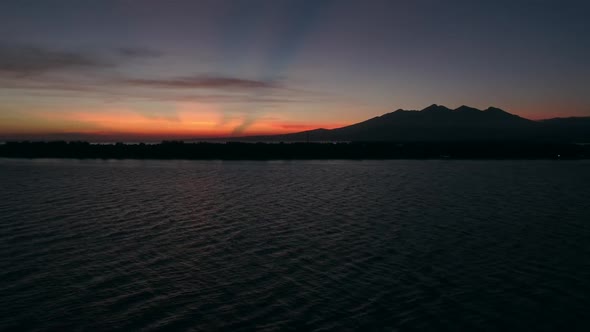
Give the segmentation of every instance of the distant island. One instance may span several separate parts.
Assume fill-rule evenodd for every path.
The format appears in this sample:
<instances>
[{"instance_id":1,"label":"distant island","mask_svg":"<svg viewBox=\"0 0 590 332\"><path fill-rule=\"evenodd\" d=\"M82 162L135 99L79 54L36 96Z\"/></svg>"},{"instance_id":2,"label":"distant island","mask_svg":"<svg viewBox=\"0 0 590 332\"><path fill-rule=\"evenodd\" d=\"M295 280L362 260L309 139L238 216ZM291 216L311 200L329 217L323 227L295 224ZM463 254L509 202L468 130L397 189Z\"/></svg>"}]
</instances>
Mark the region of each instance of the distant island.
<instances>
[{"instance_id":1,"label":"distant island","mask_svg":"<svg viewBox=\"0 0 590 332\"><path fill-rule=\"evenodd\" d=\"M537 121L526 119L493 107L483 110L465 106L453 109L434 104L420 111L399 110L352 125L331 130L319 129L284 135L219 138L210 140L164 141L159 144L94 144L78 141L33 142L29 141L9 142L0 145L0 157L25 158L93 158L116 159L210 159L233 160L306 159L590 159L590 117L570 118L559 118Z\"/></svg>"}]
</instances>

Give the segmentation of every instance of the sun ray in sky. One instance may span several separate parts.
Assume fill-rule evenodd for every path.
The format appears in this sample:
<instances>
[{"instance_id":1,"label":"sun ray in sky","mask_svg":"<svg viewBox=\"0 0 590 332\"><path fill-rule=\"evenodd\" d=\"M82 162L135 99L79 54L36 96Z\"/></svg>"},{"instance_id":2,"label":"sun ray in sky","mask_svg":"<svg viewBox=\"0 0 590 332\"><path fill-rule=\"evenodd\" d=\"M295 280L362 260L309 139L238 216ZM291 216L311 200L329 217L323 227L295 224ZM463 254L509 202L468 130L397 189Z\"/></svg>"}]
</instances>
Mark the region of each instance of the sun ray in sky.
<instances>
[{"instance_id":1,"label":"sun ray in sky","mask_svg":"<svg viewBox=\"0 0 590 332\"><path fill-rule=\"evenodd\" d=\"M195 137L286 133L293 130L343 126L386 113L398 108L420 109L435 102L453 107L467 104L482 108L494 106L534 119L562 116L590 116L590 96L584 88L590 73L590 40L581 37L590 30L585 14L588 4L578 1L525 3L510 1L480 3L456 0L443 3L438 1L294 1L174 1L174 5L158 1L103 1L83 4L76 1L60 0L52 3L37 2L24 6L19 2L7 1L0 4L0 19L3 25L0 40L0 134L86 133L115 132L159 138L188 135ZM183 103L193 105L193 111L181 111Z\"/></svg>"}]
</instances>

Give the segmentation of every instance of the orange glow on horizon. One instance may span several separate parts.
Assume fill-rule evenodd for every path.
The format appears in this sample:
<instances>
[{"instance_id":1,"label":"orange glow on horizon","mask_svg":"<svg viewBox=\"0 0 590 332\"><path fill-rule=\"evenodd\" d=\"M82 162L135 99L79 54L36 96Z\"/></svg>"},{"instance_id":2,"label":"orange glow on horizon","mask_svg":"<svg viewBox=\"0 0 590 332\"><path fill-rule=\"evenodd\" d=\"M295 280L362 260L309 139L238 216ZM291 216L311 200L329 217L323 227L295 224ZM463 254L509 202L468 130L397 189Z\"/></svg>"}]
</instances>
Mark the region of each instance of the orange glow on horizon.
<instances>
[{"instance_id":1,"label":"orange glow on horizon","mask_svg":"<svg viewBox=\"0 0 590 332\"><path fill-rule=\"evenodd\" d=\"M180 139L255 136L285 134L321 128L335 128L347 125L349 123L332 123L302 122L282 119L276 115L270 114L260 115L250 118L244 114L226 114L214 105L208 104L186 103L177 103L172 111L164 115L152 115L128 108L70 110L48 110L20 120L18 126L8 123L0 126L0 131L4 134L19 136L31 135L41 137L45 135L60 135L66 137L70 135L86 136L97 138L125 137L131 139Z\"/></svg>"}]
</instances>

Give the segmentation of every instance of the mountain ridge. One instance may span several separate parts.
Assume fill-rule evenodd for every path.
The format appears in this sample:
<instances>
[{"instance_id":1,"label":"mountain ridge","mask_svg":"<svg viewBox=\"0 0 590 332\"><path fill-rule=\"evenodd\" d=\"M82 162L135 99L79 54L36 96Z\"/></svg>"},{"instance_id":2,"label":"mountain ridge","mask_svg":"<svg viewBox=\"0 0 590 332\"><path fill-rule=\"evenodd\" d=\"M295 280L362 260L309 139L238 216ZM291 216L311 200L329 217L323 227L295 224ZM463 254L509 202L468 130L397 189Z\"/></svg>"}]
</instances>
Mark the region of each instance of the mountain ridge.
<instances>
[{"instance_id":1,"label":"mountain ridge","mask_svg":"<svg viewBox=\"0 0 590 332\"><path fill-rule=\"evenodd\" d=\"M235 137L230 139L242 141L284 141L288 142L299 141L398 141L402 142L423 141L512 141L516 140L533 141L547 141L590 142L590 117L555 118L537 121L524 118L496 107L491 106L483 110L465 105L452 109L442 105L433 104L421 110L408 110L400 109L356 123L347 126L331 129L322 128L287 134L259 136Z\"/></svg>"}]
</instances>

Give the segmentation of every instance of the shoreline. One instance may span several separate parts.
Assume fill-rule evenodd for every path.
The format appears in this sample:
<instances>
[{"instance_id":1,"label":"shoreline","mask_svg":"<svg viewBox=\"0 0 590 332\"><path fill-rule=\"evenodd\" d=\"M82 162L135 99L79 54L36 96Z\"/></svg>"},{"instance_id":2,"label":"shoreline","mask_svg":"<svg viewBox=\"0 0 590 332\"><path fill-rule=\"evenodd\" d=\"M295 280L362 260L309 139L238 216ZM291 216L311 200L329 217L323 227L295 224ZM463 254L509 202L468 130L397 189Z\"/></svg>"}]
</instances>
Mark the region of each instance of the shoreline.
<instances>
[{"instance_id":1,"label":"shoreline","mask_svg":"<svg viewBox=\"0 0 590 332\"><path fill-rule=\"evenodd\" d=\"M249 143L238 142L218 143L187 143L179 141L166 141L155 144L140 143L136 144L97 144L76 141L72 142L25 142L10 142L0 145L0 157L7 158L35 159L44 158L58 159L173 160L384 160L577 160L590 159L590 145L584 144L553 142L361 142L339 143Z\"/></svg>"}]
</instances>

